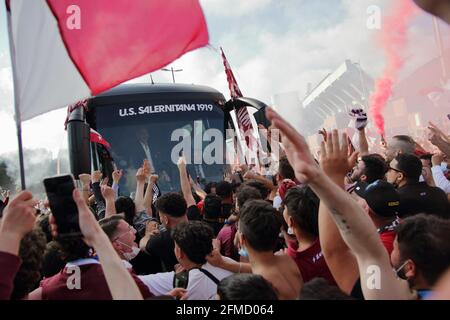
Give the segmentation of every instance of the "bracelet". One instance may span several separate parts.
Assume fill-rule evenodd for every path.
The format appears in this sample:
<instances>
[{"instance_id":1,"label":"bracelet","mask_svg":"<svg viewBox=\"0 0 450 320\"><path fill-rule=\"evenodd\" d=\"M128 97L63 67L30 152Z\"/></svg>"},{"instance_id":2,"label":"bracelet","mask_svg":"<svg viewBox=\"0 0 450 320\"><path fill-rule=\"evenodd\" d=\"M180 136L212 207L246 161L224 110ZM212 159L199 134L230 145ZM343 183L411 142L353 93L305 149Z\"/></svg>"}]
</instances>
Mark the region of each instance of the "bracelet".
<instances>
[{"instance_id":1,"label":"bracelet","mask_svg":"<svg viewBox=\"0 0 450 320\"><path fill-rule=\"evenodd\" d=\"M239 262L239 270L238 272L240 275L241 271L242 262Z\"/></svg>"}]
</instances>

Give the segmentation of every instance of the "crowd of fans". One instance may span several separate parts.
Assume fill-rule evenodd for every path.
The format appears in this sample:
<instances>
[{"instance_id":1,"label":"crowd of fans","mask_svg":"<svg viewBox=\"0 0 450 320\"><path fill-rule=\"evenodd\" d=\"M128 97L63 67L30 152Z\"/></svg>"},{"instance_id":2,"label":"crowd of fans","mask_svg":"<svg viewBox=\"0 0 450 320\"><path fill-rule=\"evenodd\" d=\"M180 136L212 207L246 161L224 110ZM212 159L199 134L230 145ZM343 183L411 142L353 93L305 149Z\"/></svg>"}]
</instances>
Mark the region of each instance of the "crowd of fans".
<instances>
[{"instance_id":1,"label":"crowd of fans","mask_svg":"<svg viewBox=\"0 0 450 320\"><path fill-rule=\"evenodd\" d=\"M427 299L450 298L450 182L449 178L450 136L431 123L428 129L433 149L427 152L409 136L394 136L386 143L384 154L371 153L365 140L365 124L358 120L359 145L353 148L345 134L321 132L324 138L317 159L311 154L304 138L272 110L268 108L267 115L275 131L280 129L282 154L274 180L244 165L236 166L233 179L201 186L189 177L184 157L180 157L178 163L181 191L154 196L158 179L146 159L136 174L136 188L133 198L120 194L121 170L113 171L111 183L98 171L78 176L82 187L74 190L73 197L78 209L81 237L61 237L58 233L58 226L49 208L39 203L29 191L22 191L12 199L2 192L0 231L0 299L58 300L63 299L189 299L256 300L297 299Z\"/></svg>"}]
</instances>

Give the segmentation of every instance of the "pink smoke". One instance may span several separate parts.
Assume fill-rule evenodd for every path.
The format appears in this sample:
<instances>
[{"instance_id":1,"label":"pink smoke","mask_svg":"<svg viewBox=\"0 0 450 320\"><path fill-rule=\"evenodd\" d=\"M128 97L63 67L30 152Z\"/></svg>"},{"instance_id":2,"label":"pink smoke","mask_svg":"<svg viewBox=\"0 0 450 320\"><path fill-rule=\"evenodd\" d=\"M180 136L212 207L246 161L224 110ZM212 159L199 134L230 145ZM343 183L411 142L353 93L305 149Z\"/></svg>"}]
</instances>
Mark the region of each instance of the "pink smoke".
<instances>
[{"instance_id":1,"label":"pink smoke","mask_svg":"<svg viewBox=\"0 0 450 320\"><path fill-rule=\"evenodd\" d=\"M382 136L385 133L384 120L382 112L388 100L392 93L392 88L399 71L405 63L402 54L405 49L407 41L407 27L410 20L417 11L415 6L411 0L396 0L393 5L389 14L384 19L379 41L386 57L387 63L382 76L375 82L375 91L370 98L370 112L374 120L378 131Z\"/></svg>"}]
</instances>

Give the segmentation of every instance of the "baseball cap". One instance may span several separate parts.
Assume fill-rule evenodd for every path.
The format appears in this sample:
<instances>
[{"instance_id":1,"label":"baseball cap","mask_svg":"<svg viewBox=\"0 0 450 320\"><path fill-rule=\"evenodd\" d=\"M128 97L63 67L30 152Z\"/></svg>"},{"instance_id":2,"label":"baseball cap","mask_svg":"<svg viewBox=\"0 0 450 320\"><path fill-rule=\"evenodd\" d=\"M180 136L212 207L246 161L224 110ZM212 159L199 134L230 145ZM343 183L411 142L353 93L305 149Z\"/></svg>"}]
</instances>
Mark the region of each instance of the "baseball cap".
<instances>
[{"instance_id":1,"label":"baseball cap","mask_svg":"<svg viewBox=\"0 0 450 320\"><path fill-rule=\"evenodd\" d=\"M362 182L357 183L354 190L357 195L366 200L369 207L374 213L381 217L387 218L396 216L400 205L400 197L397 191L393 185L385 181L381 180L377 180L371 184L369 184Z\"/></svg>"}]
</instances>

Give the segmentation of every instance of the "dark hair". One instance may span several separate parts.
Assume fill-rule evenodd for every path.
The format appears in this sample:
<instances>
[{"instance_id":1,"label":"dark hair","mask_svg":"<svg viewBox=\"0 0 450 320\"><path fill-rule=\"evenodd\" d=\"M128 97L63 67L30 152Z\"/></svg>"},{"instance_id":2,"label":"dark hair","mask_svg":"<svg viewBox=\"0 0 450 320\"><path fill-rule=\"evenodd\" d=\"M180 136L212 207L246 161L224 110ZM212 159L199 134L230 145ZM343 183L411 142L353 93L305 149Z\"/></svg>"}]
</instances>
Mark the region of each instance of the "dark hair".
<instances>
[{"instance_id":1,"label":"dark hair","mask_svg":"<svg viewBox=\"0 0 450 320\"><path fill-rule=\"evenodd\" d=\"M262 182L255 180L248 180L250 181L246 181L243 185L252 187L256 188L260 192L261 196L262 199L266 199L270 193L271 189L270 191Z\"/></svg>"},{"instance_id":2,"label":"dark hair","mask_svg":"<svg viewBox=\"0 0 450 320\"><path fill-rule=\"evenodd\" d=\"M45 214L40 216L37 223L40 228L44 233L45 234L47 243L51 241L52 241L53 237L51 233L49 219L49 214Z\"/></svg>"},{"instance_id":3,"label":"dark hair","mask_svg":"<svg viewBox=\"0 0 450 320\"><path fill-rule=\"evenodd\" d=\"M320 278L315 278L304 284L300 292L299 300L355 300L352 297L347 295L338 288L338 287L330 285L326 279Z\"/></svg>"},{"instance_id":4,"label":"dark hair","mask_svg":"<svg viewBox=\"0 0 450 320\"><path fill-rule=\"evenodd\" d=\"M191 221L187 222L183 222L177 225L172 231L172 237L174 241L186 255L189 259L191 261L197 264L202 264L206 263L206 256L210 254L213 249L212 242L214 235L212 228L204 222L198 221Z\"/></svg>"},{"instance_id":5,"label":"dark hair","mask_svg":"<svg viewBox=\"0 0 450 320\"><path fill-rule=\"evenodd\" d=\"M288 214L293 218L295 222L301 230L311 235L318 237L319 235L318 218L318 214L320 201L316 194L307 186L302 186L298 187L294 187L288 190L284 201Z\"/></svg>"},{"instance_id":6,"label":"dark hair","mask_svg":"<svg viewBox=\"0 0 450 320\"><path fill-rule=\"evenodd\" d=\"M240 215L239 228L249 245L256 251L264 251L273 250L276 246L282 223L280 218L275 208L267 202L263 200L249 200L240 210Z\"/></svg>"},{"instance_id":7,"label":"dark hair","mask_svg":"<svg viewBox=\"0 0 450 320\"><path fill-rule=\"evenodd\" d=\"M366 155L361 157L361 159L364 163L365 167L363 174L367 177L366 183L370 184L378 180L380 180L384 179L387 169L386 163L381 157L381 160L379 155L374 155L370 154L372 155Z\"/></svg>"},{"instance_id":8,"label":"dark hair","mask_svg":"<svg viewBox=\"0 0 450 320\"><path fill-rule=\"evenodd\" d=\"M250 200L256 200L263 199L259 190L253 187L246 185L241 186L237 191L236 197L237 205L239 208L243 207L246 202Z\"/></svg>"},{"instance_id":9,"label":"dark hair","mask_svg":"<svg viewBox=\"0 0 450 320\"><path fill-rule=\"evenodd\" d=\"M33 230L22 239L20 243L19 256L22 261L20 268L16 274L14 280L14 284L13 291L10 298L14 300L24 298L28 293L38 287L39 282L41 278L41 270L46 243L46 238L44 233L39 228Z\"/></svg>"},{"instance_id":10,"label":"dark hair","mask_svg":"<svg viewBox=\"0 0 450 320\"><path fill-rule=\"evenodd\" d=\"M162 213L172 217L181 217L186 214L187 206L186 202L182 195L174 192L170 192L162 195L156 202L156 206L158 210Z\"/></svg>"},{"instance_id":11,"label":"dark hair","mask_svg":"<svg viewBox=\"0 0 450 320\"><path fill-rule=\"evenodd\" d=\"M216 194L223 199L224 199L232 197L233 189L231 183L226 181L222 181L216 184Z\"/></svg>"},{"instance_id":12,"label":"dark hair","mask_svg":"<svg viewBox=\"0 0 450 320\"><path fill-rule=\"evenodd\" d=\"M419 159L422 160L432 161L433 154L427 153L428 154L423 154L419 156Z\"/></svg>"},{"instance_id":13,"label":"dark hair","mask_svg":"<svg viewBox=\"0 0 450 320\"><path fill-rule=\"evenodd\" d=\"M192 192L193 197L196 204L200 202L202 200L201 198L196 192Z\"/></svg>"},{"instance_id":14,"label":"dark hair","mask_svg":"<svg viewBox=\"0 0 450 320\"><path fill-rule=\"evenodd\" d=\"M411 259L414 263L421 274L430 286L434 285L442 274L450 267L450 243L448 239L450 232L450 221L439 218L433 215L419 214L407 218L400 223L396 230L400 256L401 260Z\"/></svg>"},{"instance_id":15,"label":"dark hair","mask_svg":"<svg viewBox=\"0 0 450 320\"><path fill-rule=\"evenodd\" d=\"M210 194L205 197L203 207L204 217L208 219L214 219L218 218L222 216L222 200L219 196L212 194Z\"/></svg>"},{"instance_id":16,"label":"dark hair","mask_svg":"<svg viewBox=\"0 0 450 320\"><path fill-rule=\"evenodd\" d=\"M277 293L272 285L260 275L242 273L244 274L234 274L221 280L217 288L217 293L220 297L221 300L278 300Z\"/></svg>"},{"instance_id":17,"label":"dark hair","mask_svg":"<svg viewBox=\"0 0 450 320\"><path fill-rule=\"evenodd\" d=\"M211 189L214 188L216 188L216 182L210 182L206 184L204 190L207 194L210 194L211 193Z\"/></svg>"},{"instance_id":18,"label":"dark hair","mask_svg":"<svg viewBox=\"0 0 450 320\"><path fill-rule=\"evenodd\" d=\"M293 168L289 162L286 156L284 156L280 158L279 162L279 166L278 173L282 179L288 179L295 180L295 173Z\"/></svg>"},{"instance_id":19,"label":"dark hair","mask_svg":"<svg viewBox=\"0 0 450 320\"><path fill-rule=\"evenodd\" d=\"M113 216L99 220L99 224L110 240L112 240L116 234L118 225L121 220L125 220L123 216L119 215L113 215Z\"/></svg>"},{"instance_id":20,"label":"dark hair","mask_svg":"<svg viewBox=\"0 0 450 320\"><path fill-rule=\"evenodd\" d=\"M44 254L43 258L42 271L42 276L46 278L53 276L59 272L65 267L65 263L62 257L61 246L57 241L52 241L47 244Z\"/></svg>"},{"instance_id":21,"label":"dark hair","mask_svg":"<svg viewBox=\"0 0 450 320\"><path fill-rule=\"evenodd\" d=\"M412 182L418 182L422 171L422 164L419 158L412 154L400 154L394 159L398 162L397 165L397 169L402 171L405 176L407 181Z\"/></svg>"},{"instance_id":22,"label":"dark hair","mask_svg":"<svg viewBox=\"0 0 450 320\"><path fill-rule=\"evenodd\" d=\"M415 142L413 138L407 135L396 135L395 137L394 135L392 139L396 139L396 140L410 144L415 146Z\"/></svg>"},{"instance_id":23,"label":"dark hair","mask_svg":"<svg viewBox=\"0 0 450 320\"><path fill-rule=\"evenodd\" d=\"M55 240L59 243L61 251L61 257L65 264L66 263L79 259L89 258L90 254L90 247L86 245L84 241L80 238L63 238L59 237Z\"/></svg>"},{"instance_id":24,"label":"dark hair","mask_svg":"<svg viewBox=\"0 0 450 320\"><path fill-rule=\"evenodd\" d=\"M117 213L124 213L125 219L130 225L133 225L133 221L136 213L136 209L135 204L132 198L124 196L120 196L115 202L115 205Z\"/></svg>"}]
</instances>

